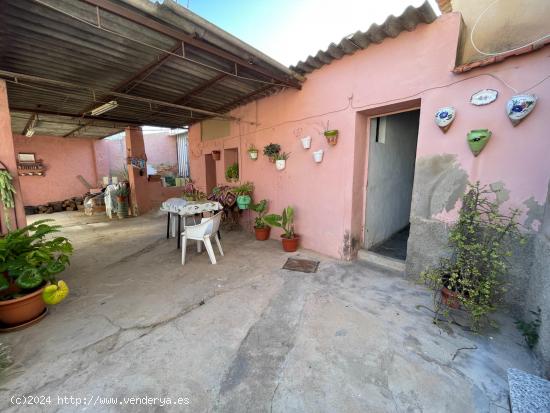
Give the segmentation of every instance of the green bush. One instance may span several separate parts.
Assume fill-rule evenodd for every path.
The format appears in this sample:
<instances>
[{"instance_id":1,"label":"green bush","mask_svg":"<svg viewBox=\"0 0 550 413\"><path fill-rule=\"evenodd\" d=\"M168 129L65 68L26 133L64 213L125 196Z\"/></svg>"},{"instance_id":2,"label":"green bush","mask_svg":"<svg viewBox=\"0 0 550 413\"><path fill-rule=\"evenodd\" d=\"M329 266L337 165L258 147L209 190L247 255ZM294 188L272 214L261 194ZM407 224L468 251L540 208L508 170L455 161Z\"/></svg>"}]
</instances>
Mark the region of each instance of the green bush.
<instances>
[{"instance_id":1,"label":"green bush","mask_svg":"<svg viewBox=\"0 0 550 413\"><path fill-rule=\"evenodd\" d=\"M457 293L457 298L461 305L470 315L473 329L478 330L483 322L490 321L489 314L495 310L506 289L502 278L509 266L508 260L517 244L523 244L525 240L519 230L518 218L521 210L511 209L508 215L500 214L500 206L493 191L477 183L470 186L463 198L463 204L456 224L451 227L449 234L449 243L452 253L450 257L441 260L439 266L423 272L420 277L434 291L436 318L441 308L439 297L441 288L445 287Z\"/></svg>"}]
</instances>

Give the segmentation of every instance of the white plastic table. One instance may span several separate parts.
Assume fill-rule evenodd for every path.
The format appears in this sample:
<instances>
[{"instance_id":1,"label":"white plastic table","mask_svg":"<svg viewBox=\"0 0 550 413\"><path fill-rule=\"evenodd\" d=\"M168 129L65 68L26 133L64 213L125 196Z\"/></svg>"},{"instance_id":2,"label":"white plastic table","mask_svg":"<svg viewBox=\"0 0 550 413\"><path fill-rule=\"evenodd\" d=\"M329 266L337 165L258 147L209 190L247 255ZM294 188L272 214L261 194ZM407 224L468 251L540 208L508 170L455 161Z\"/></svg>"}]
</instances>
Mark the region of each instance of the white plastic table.
<instances>
[{"instance_id":1,"label":"white plastic table","mask_svg":"<svg viewBox=\"0 0 550 413\"><path fill-rule=\"evenodd\" d=\"M177 242L178 250L181 246L181 237L178 235L181 234L181 220L189 216L193 216L196 214L201 214L205 212L214 212L223 209L222 205L216 201L190 201L180 198L170 198L161 204L160 210L167 213L167 239L170 238L170 227L171 217L174 215L178 215L177 234L178 241Z\"/></svg>"}]
</instances>

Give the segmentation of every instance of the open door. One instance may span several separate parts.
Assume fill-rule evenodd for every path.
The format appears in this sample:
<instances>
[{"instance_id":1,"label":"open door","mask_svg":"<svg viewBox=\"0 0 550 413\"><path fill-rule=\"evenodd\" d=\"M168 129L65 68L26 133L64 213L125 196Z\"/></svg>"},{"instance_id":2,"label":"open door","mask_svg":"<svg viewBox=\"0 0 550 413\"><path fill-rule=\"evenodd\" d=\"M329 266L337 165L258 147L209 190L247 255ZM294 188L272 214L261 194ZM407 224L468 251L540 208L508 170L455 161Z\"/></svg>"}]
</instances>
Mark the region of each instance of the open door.
<instances>
[{"instance_id":1,"label":"open door","mask_svg":"<svg viewBox=\"0 0 550 413\"><path fill-rule=\"evenodd\" d=\"M420 110L416 110L385 116L370 118L367 188L366 195L365 237L364 244L365 248L374 252L394 258L405 260L406 255L416 155L416 151L418 136Z\"/></svg>"}]
</instances>

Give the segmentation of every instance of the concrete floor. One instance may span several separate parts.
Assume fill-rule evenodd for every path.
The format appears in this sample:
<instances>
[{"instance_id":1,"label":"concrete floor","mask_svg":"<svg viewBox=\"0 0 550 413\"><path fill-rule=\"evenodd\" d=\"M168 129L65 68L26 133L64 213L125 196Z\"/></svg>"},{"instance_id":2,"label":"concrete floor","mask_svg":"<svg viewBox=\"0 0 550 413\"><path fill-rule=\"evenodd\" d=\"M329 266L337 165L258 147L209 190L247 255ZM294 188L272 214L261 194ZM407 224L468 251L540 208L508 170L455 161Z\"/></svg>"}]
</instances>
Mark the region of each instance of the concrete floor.
<instances>
[{"instance_id":1,"label":"concrete floor","mask_svg":"<svg viewBox=\"0 0 550 413\"><path fill-rule=\"evenodd\" d=\"M258 242L246 232L223 233L224 255L216 266L210 265L207 255L188 249L188 264L182 267L174 239L165 240L165 218L156 214L108 223L103 216L83 218L80 213L62 213L51 215L65 226L64 234L72 240L76 249L71 268L62 276L71 286L71 297L51 311L41 323L20 332L3 335L0 339L12 345L17 366L0 387L0 411L114 412L119 411L260 412L507 412L506 367L517 367L537 374L537 367L510 319L500 316L501 329L479 337L455 327L446 332L432 323L429 311L415 306L431 304L430 292L394 273L360 262L340 262L302 250L298 255L322 260L317 274L304 274L280 269L288 256L276 241ZM146 397L189 398L189 405L166 407L92 405L101 398ZM12 395L50 395L52 405L33 409L9 404ZM58 405L57 395L90 399L88 406ZM461 350L453 357L458 348L478 347L474 350Z\"/></svg>"}]
</instances>

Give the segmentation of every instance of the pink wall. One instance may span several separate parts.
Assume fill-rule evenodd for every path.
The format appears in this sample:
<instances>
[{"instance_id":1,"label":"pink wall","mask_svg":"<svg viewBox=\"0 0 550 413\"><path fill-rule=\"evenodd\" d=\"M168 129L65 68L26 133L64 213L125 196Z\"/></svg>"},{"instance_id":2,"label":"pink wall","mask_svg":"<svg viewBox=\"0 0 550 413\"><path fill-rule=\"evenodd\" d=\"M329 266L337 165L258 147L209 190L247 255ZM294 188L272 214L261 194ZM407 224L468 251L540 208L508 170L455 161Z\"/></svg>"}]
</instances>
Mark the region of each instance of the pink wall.
<instances>
[{"instance_id":1,"label":"pink wall","mask_svg":"<svg viewBox=\"0 0 550 413\"><path fill-rule=\"evenodd\" d=\"M145 133L144 136L145 149L148 157L148 161L151 165L166 164L177 165L177 158L176 137L168 135L166 132L160 132L158 133Z\"/></svg>"},{"instance_id":2,"label":"pink wall","mask_svg":"<svg viewBox=\"0 0 550 413\"><path fill-rule=\"evenodd\" d=\"M61 200L86 193L88 189L76 178L79 174L92 185L96 185L98 181L95 166L95 160L93 148L94 140L45 136L34 136L30 138L19 135L14 135L15 152L34 152L37 158L43 160L47 169L45 177L33 176L24 176L20 177L24 205L36 205Z\"/></svg>"},{"instance_id":3,"label":"pink wall","mask_svg":"<svg viewBox=\"0 0 550 413\"><path fill-rule=\"evenodd\" d=\"M503 181L510 192L510 204L519 205L532 196L539 202L544 201L549 174L549 143L543 132L550 95L550 81L539 85L530 91L540 96L538 106L528 119L514 129L505 114L505 102L513 93L500 81L485 74L494 74L521 91L544 78L550 71L550 47L463 75L453 74L460 23L460 14L445 14L431 25L420 25L412 32L403 32L397 37L336 61L309 75L301 91L289 90L236 109L231 114L241 119L241 123L233 122L229 138L200 142L200 125L193 125L189 133L191 174L200 186L205 187L204 155L215 149L222 150L222 158L217 164L218 184L223 182L223 148L240 147L241 181L253 181L256 187L254 199L270 199L270 212L280 212L284 206L291 204L296 208L296 230L302 236L302 246L333 256L348 258L362 241L366 176L368 115L391 110L388 105L403 102L405 106L413 106L421 102L421 113L417 159L437 154L456 154L461 166L469 175L470 180L480 179L485 182ZM280 173L262 154L256 162L246 158L246 149L251 142L260 149L270 142L280 143L284 152L292 152L286 169ZM493 130L493 139L478 158L473 157L466 142L466 134L470 129L489 128ZM441 132L433 120L437 108L453 104L457 109L457 118L447 134ZM469 102L470 95L484 88L494 88L500 91L499 100L485 107L474 107ZM341 133L336 147L328 147L322 132L326 123ZM313 136L312 148L307 151L301 148L299 136ZM312 152L321 148L326 151L322 164L313 163ZM280 231L272 231L272 237L277 238Z\"/></svg>"},{"instance_id":4,"label":"pink wall","mask_svg":"<svg viewBox=\"0 0 550 413\"><path fill-rule=\"evenodd\" d=\"M91 185L100 185L103 176L116 175L126 162L126 147L124 139L114 140L66 138L50 136L34 136L29 138L19 135L14 135L15 152L30 152L35 153L37 158L43 159L48 170L45 177L25 176L20 178L24 205L36 205L54 201L59 201L70 197L84 194L88 190L76 177L81 174ZM169 136L165 132L144 135L145 150L150 164L177 164L175 137Z\"/></svg>"}]
</instances>

